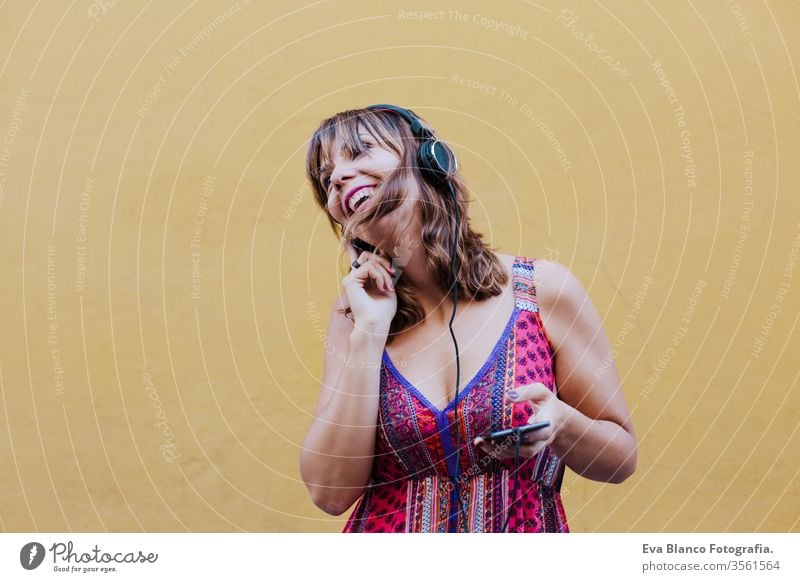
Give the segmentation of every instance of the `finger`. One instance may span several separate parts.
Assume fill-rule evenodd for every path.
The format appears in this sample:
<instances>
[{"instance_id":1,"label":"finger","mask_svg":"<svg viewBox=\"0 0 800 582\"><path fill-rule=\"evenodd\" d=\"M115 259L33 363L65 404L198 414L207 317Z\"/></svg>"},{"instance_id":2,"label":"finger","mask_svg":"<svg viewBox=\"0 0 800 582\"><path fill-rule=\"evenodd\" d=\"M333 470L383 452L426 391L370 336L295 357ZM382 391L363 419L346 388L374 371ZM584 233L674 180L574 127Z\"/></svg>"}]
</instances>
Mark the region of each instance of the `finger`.
<instances>
[{"instance_id":1,"label":"finger","mask_svg":"<svg viewBox=\"0 0 800 582\"><path fill-rule=\"evenodd\" d=\"M389 273L394 273L396 271L390 259L379 254L366 251L359 250L349 243L345 243L349 257L351 267L354 261L358 261L359 264L363 264L370 260L378 261Z\"/></svg>"},{"instance_id":2,"label":"finger","mask_svg":"<svg viewBox=\"0 0 800 582\"><path fill-rule=\"evenodd\" d=\"M515 445L513 436L497 441L492 441L491 447L489 448L491 455L497 458L513 458L515 449Z\"/></svg>"},{"instance_id":3,"label":"finger","mask_svg":"<svg viewBox=\"0 0 800 582\"><path fill-rule=\"evenodd\" d=\"M500 445L496 445L493 441L491 442L482 442L479 446L480 450L485 454L495 459L500 459L509 458L508 450Z\"/></svg>"},{"instance_id":4,"label":"finger","mask_svg":"<svg viewBox=\"0 0 800 582\"><path fill-rule=\"evenodd\" d=\"M497 444L494 440L490 440L479 436L474 439L473 442L480 449L487 454L491 454Z\"/></svg>"},{"instance_id":5,"label":"finger","mask_svg":"<svg viewBox=\"0 0 800 582\"><path fill-rule=\"evenodd\" d=\"M378 264L372 262L368 262L361 266L366 269L368 279L373 281L374 285L381 291L390 292L391 288L387 286L391 280L385 270Z\"/></svg>"},{"instance_id":6,"label":"finger","mask_svg":"<svg viewBox=\"0 0 800 582\"><path fill-rule=\"evenodd\" d=\"M364 262L368 260L374 261L381 265L387 272L392 273L396 270L395 269L390 259L380 254L367 252L366 251L362 254L363 260L359 257L359 262Z\"/></svg>"},{"instance_id":7,"label":"finger","mask_svg":"<svg viewBox=\"0 0 800 582\"><path fill-rule=\"evenodd\" d=\"M526 447L526 456L530 458L539 454L542 450L548 446L547 441L541 441L535 444Z\"/></svg>"},{"instance_id":8,"label":"finger","mask_svg":"<svg viewBox=\"0 0 800 582\"><path fill-rule=\"evenodd\" d=\"M356 277L362 284L365 288L371 286L378 288L380 288L380 277L374 265L368 262L366 262L357 269L353 271Z\"/></svg>"},{"instance_id":9,"label":"finger","mask_svg":"<svg viewBox=\"0 0 800 582\"><path fill-rule=\"evenodd\" d=\"M552 425L538 430L530 434L528 442L533 443L550 440L554 434L554 430Z\"/></svg>"},{"instance_id":10,"label":"finger","mask_svg":"<svg viewBox=\"0 0 800 582\"><path fill-rule=\"evenodd\" d=\"M539 401L543 399L548 398L551 394L547 387L543 384L539 382L529 384L517 387L512 391L508 393L509 398L515 402L530 401Z\"/></svg>"},{"instance_id":11,"label":"finger","mask_svg":"<svg viewBox=\"0 0 800 582\"><path fill-rule=\"evenodd\" d=\"M545 434L549 427L529 433L523 434L521 437L521 445L532 445L540 441L545 440L549 438L549 434Z\"/></svg>"},{"instance_id":12,"label":"finger","mask_svg":"<svg viewBox=\"0 0 800 582\"><path fill-rule=\"evenodd\" d=\"M368 263L373 255L370 253L355 248L351 245L347 245L348 249L348 253L350 258L350 265L352 271ZM354 266L357 261L358 267Z\"/></svg>"},{"instance_id":13,"label":"finger","mask_svg":"<svg viewBox=\"0 0 800 582\"><path fill-rule=\"evenodd\" d=\"M543 441L531 443L526 443L521 440L519 448L519 454L521 458L529 458L533 456L547 444ZM502 449L502 453L499 455L503 458L512 459L516 457L516 444L512 442Z\"/></svg>"},{"instance_id":14,"label":"finger","mask_svg":"<svg viewBox=\"0 0 800 582\"><path fill-rule=\"evenodd\" d=\"M394 274L396 270L391 259L386 257L380 256L379 259L384 267L389 273Z\"/></svg>"},{"instance_id":15,"label":"finger","mask_svg":"<svg viewBox=\"0 0 800 582\"><path fill-rule=\"evenodd\" d=\"M493 441L493 446L489 448L493 456L500 458L514 458L516 454L516 439L513 434L497 442ZM539 443L536 437L530 441L526 440L532 433L520 434L520 455L524 457L531 456L530 452L532 447Z\"/></svg>"},{"instance_id":16,"label":"finger","mask_svg":"<svg viewBox=\"0 0 800 582\"><path fill-rule=\"evenodd\" d=\"M383 267L384 281L384 285L387 290L392 291L394 290L394 283L391 274Z\"/></svg>"},{"instance_id":17,"label":"finger","mask_svg":"<svg viewBox=\"0 0 800 582\"><path fill-rule=\"evenodd\" d=\"M391 291L391 279L383 266L379 264L372 264L371 267L376 274L376 281L379 282L379 288L383 291L387 292Z\"/></svg>"},{"instance_id":18,"label":"finger","mask_svg":"<svg viewBox=\"0 0 800 582\"><path fill-rule=\"evenodd\" d=\"M369 272L372 274L376 284L381 290L388 291L393 291L392 277L380 261L372 260L373 255L369 253L364 253L364 264L369 266Z\"/></svg>"}]
</instances>

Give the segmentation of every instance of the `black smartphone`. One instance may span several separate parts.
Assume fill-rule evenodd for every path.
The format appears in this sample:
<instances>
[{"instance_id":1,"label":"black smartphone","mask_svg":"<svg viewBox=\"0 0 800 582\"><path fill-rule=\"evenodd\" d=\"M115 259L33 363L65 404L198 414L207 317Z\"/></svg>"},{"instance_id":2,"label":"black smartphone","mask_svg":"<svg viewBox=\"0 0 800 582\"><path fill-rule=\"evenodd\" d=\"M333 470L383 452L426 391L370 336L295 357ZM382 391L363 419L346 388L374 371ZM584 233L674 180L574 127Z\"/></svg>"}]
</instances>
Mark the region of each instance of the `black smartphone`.
<instances>
[{"instance_id":1,"label":"black smartphone","mask_svg":"<svg viewBox=\"0 0 800 582\"><path fill-rule=\"evenodd\" d=\"M505 438L512 435L517 432L521 435L526 433L544 428L550 425L550 421L545 420L536 423L524 425L517 427L491 432L487 432L477 436L487 440L497 440Z\"/></svg>"},{"instance_id":2,"label":"black smartphone","mask_svg":"<svg viewBox=\"0 0 800 582\"><path fill-rule=\"evenodd\" d=\"M377 248L358 238L351 239L352 246L358 250L364 252L376 253Z\"/></svg>"}]
</instances>

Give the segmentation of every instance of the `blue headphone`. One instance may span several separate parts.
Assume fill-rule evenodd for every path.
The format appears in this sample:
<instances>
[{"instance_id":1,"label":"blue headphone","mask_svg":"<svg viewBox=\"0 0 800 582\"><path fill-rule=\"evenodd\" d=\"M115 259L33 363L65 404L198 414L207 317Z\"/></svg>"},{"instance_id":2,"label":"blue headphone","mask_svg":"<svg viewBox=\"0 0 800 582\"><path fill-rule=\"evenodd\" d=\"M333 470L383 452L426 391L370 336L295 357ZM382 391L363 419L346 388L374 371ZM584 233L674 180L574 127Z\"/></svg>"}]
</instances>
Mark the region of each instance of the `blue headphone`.
<instances>
[{"instance_id":1,"label":"blue headphone","mask_svg":"<svg viewBox=\"0 0 800 582\"><path fill-rule=\"evenodd\" d=\"M395 112L407 121L413 134L418 141L418 163L421 173L433 184L437 186L446 186L450 184L450 175L458 169L458 161L451 148L436 138L431 131L424 126L418 116L410 110L388 104L369 105L366 109L375 110L387 110Z\"/></svg>"}]
</instances>

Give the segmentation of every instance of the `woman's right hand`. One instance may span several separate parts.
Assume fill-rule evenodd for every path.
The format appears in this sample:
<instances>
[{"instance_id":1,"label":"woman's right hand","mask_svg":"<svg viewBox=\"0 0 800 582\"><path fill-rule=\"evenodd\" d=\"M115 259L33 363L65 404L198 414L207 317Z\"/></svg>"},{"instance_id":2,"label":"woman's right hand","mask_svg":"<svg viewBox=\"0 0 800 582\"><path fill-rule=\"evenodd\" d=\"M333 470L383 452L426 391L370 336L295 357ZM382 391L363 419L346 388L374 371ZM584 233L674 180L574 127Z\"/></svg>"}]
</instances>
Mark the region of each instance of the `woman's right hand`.
<instances>
[{"instance_id":1,"label":"woman's right hand","mask_svg":"<svg viewBox=\"0 0 800 582\"><path fill-rule=\"evenodd\" d=\"M397 309L397 296L392 284L394 269L387 258L375 253L358 250L349 243L345 243L350 258L351 270L344 278L342 282L356 326L363 329L378 330L388 332ZM359 264L358 268L353 268L352 263L357 260Z\"/></svg>"}]
</instances>

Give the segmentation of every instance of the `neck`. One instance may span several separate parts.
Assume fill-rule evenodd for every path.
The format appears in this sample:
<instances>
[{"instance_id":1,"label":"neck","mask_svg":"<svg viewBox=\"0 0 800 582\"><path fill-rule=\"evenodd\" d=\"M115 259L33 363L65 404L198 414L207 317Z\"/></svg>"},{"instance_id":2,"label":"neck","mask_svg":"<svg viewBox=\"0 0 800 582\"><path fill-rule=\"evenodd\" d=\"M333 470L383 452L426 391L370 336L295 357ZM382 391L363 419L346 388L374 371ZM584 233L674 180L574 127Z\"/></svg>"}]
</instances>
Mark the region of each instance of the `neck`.
<instances>
[{"instance_id":1,"label":"neck","mask_svg":"<svg viewBox=\"0 0 800 582\"><path fill-rule=\"evenodd\" d=\"M433 324L447 324L452 314L453 306L453 294L442 290L434 282L429 270L424 252L414 252L403 268L400 275L404 282L413 289L415 297L426 314L426 322ZM463 298L459 298L459 303L463 305Z\"/></svg>"}]
</instances>

